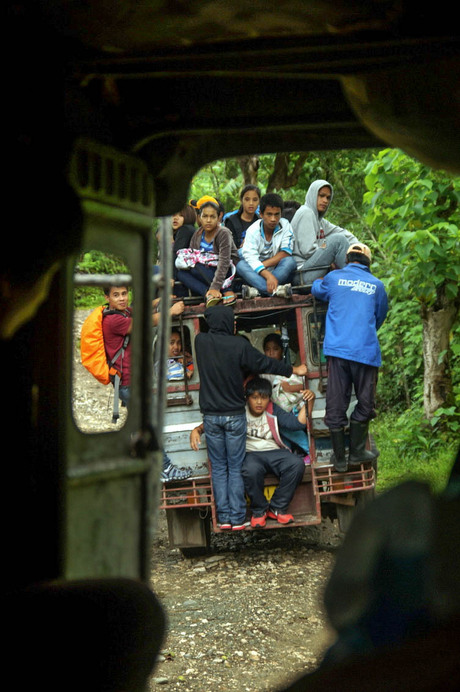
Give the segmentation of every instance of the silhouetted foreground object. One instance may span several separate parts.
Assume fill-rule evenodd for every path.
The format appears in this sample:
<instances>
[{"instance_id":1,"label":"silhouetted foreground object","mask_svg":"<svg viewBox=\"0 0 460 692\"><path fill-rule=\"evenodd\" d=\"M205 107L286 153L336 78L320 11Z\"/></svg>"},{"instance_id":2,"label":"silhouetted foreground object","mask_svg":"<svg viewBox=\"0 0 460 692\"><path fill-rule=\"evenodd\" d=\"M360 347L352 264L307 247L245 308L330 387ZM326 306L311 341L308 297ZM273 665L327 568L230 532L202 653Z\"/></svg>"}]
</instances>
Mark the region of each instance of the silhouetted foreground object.
<instances>
[{"instance_id":1,"label":"silhouetted foreground object","mask_svg":"<svg viewBox=\"0 0 460 692\"><path fill-rule=\"evenodd\" d=\"M11 653L6 662L8 677L17 689L31 689L38 684L48 691L53 690L107 692L140 692L144 690L162 643L165 630L165 616L157 598L143 583L127 579L94 579L51 583L30 587L8 596L8 611L11 620L5 628Z\"/></svg>"},{"instance_id":2,"label":"silhouetted foreground object","mask_svg":"<svg viewBox=\"0 0 460 692\"><path fill-rule=\"evenodd\" d=\"M460 659L458 655L458 644L460 632L460 464L458 455L447 486L440 496L433 495L426 484L411 481L397 486L379 497L357 514L345 538L325 592L325 604L328 616L337 633L337 640L326 653L322 665L314 674L305 676L284 690L291 692L322 689L361 690L460 690Z\"/></svg>"}]
</instances>

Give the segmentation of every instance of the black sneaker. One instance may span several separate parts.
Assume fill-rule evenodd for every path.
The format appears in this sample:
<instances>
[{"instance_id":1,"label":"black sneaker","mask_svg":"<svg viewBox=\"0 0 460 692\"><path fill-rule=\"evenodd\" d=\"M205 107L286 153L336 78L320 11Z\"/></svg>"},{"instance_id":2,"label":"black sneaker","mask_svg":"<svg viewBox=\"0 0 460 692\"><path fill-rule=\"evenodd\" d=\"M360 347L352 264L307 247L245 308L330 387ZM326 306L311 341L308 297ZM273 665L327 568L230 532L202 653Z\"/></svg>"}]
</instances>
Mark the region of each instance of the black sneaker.
<instances>
[{"instance_id":1,"label":"black sneaker","mask_svg":"<svg viewBox=\"0 0 460 692\"><path fill-rule=\"evenodd\" d=\"M161 481L164 482L173 481L184 480L190 477L193 472L189 469L180 469L172 464L170 462L163 470L161 474Z\"/></svg>"}]
</instances>

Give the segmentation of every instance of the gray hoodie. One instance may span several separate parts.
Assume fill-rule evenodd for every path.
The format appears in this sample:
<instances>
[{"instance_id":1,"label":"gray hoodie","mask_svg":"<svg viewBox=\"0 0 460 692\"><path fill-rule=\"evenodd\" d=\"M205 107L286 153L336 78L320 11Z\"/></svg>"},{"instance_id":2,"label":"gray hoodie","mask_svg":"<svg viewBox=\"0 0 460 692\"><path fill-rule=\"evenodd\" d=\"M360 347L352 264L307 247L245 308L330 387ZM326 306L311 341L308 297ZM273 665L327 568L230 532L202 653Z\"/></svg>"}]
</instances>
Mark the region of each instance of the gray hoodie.
<instances>
[{"instance_id":1,"label":"gray hoodie","mask_svg":"<svg viewBox=\"0 0 460 692\"><path fill-rule=\"evenodd\" d=\"M305 204L299 207L292 219L291 224L294 234L295 239L293 256L296 261L298 269L302 266L305 260L309 259L320 246L322 238L338 233L345 234L350 243L359 241L351 232L345 229L331 223L320 214L317 209L317 203L318 193L321 188L325 186L329 187L331 191L331 203L333 198L333 189L331 184L325 180L316 180L310 186L306 194Z\"/></svg>"}]
</instances>

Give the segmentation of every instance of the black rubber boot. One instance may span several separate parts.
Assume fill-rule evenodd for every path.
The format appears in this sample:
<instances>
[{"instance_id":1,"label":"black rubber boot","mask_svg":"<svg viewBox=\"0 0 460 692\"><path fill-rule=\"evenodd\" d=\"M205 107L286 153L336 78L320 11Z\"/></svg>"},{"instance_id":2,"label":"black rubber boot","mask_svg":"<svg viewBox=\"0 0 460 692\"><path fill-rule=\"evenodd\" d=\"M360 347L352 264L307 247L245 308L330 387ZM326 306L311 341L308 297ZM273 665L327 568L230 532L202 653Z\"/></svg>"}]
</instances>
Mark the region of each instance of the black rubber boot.
<instances>
[{"instance_id":1,"label":"black rubber boot","mask_svg":"<svg viewBox=\"0 0 460 692\"><path fill-rule=\"evenodd\" d=\"M368 432L369 422L364 423L352 420L351 419L349 432L350 434L350 444L349 465L359 465L366 462L372 462L376 458L374 454L365 448Z\"/></svg>"},{"instance_id":2,"label":"black rubber boot","mask_svg":"<svg viewBox=\"0 0 460 692\"><path fill-rule=\"evenodd\" d=\"M348 468L345 452L345 432L343 427L338 429L330 429L330 433L333 452L329 461L334 465L334 468L337 472L342 473L346 472Z\"/></svg>"}]
</instances>

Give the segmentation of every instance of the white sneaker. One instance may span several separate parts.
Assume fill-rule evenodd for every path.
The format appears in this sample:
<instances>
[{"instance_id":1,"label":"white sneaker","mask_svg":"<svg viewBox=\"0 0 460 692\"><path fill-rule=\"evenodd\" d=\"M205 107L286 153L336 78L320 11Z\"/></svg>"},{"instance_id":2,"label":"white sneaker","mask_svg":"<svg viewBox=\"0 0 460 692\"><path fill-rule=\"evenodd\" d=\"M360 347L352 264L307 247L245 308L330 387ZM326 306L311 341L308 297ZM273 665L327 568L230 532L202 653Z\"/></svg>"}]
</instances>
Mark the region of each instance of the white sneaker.
<instances>
[{"instance_id":1,"label":"white sneaker","mask_svg":"<svg viewBox=\"0 0 460 692\"><path fill-rule=\"evenodd\" d=\"M275 295L278 297L288 298L292 296L292 289L291 284L286 284L284 285L278 285L273 295Z\"/></svg>"},{"instance_id":2,"label":"white sneaker","mask_svg":"<svg viewBox=\"0 0 460 692\"><path fill-rule=\"evenodd\" d=\"M242 288L242 298L245 299L250 299L261 296L259 292L256 288L251 286L243 285Z\"/></svg>"}]
</instances>

